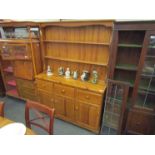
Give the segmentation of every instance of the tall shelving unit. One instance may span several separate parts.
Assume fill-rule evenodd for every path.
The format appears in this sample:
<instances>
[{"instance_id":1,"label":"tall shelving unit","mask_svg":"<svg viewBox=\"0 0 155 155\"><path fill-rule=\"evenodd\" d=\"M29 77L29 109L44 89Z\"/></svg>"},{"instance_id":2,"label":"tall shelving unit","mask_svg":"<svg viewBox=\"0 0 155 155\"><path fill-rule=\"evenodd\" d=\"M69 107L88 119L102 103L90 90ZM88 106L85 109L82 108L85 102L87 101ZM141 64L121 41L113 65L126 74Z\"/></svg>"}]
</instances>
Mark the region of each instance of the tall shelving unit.
<instances>
[{"instance_id":1,"label":"tall shelving unit","mask_svg":"<svg viewBox=\"0 0 155 155\"><path fill-rule=\"evenodd\" d=\"M155 113L153 112L154 100L153 88L154 88L153 78L154 74L154 62L152 54L153 54L153 50L154 44L149 44L150 36L155 28L155 23L151 21L147 22L140 21L142 22L116 22L114 28L114 33L112 47L112 54L111 59L113 56L114 60L113 62L112 60L110 65L111 69L109 73L109 78L119 81L126 82L130 85L128 99L128 110L129 110L126 127L126 134L149 134L153 133L154 127L150 124L154 118ZM148 49L151 54L146 55ZM152 102L152 106L150 109L145 106L151 106ZM152 70L149 73L148 70ZM148 101L148 104L145 102ZM152 42L153 38L150 42Z\"/></svg>"}]
</instances>

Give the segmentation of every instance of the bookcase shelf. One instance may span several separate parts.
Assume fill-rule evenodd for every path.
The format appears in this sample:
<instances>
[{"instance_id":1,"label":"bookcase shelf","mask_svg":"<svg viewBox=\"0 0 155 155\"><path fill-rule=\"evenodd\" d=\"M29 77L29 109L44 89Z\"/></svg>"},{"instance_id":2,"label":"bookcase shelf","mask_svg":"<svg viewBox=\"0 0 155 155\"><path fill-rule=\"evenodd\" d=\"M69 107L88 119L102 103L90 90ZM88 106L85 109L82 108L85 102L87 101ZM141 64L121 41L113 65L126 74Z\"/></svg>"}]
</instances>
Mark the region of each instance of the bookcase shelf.
<instances>
[{"instance_id":1,"label":"bookcase shelf","mask_svg":"<svg viewBox=\"0 0 155 155\"><path fill-rule=\"evenodd\" d=\"M130 64L116 64L116 67L114 68L119 69L132 71L137 71L137 69L138 69L136 65Z\"/></svg>"},{"instance_id":2,"label":"bookcase shelf","mask_svg":"<svg viewBox=\"0 0 155 155\"><path fill-rule=\"evenodd\" d=\"M126 44L120 43L119 42L118 47L124 47L137 48L142 48L142 45L134 44Z\"/></svg>"},{"instance_id":3,"label":"bookcase shelf","mask_svg":"<svg viewBox=\"0 0 155 155\"><path fill-rule=\"evenodd\" d=\"M74 44L84 44L88 45L86 44L91 45L95 45L108 46L111 44L109 43L105 43L91 42L78 41L74 41L62 40L44 40L45 43L61 43Z\"/></svg>"},{"instance_id":4,"label":"bookcase shelf","mask_svg":"<svg viewBox=\"0 0 155 155\"><path fill-rule=\"evenodd\" d=\"M78 63L89 64L94 65L103 66L107 67L108 64L101 63L90 61L77 60L62 58L50 56L45 56L46 59L51 59L58 60L71 62Z\"/></svg>"},{"instance_id":5,"label":"bookcase shelf","mask_svg":"<svg viewBox=\"0 0 155 155\"><path fill-rule=\"evenodd\" d=\"M8 85L16 87L16 81L14 80L11 80L7 81L7 83Z\"/></svg>"}]
</instances>

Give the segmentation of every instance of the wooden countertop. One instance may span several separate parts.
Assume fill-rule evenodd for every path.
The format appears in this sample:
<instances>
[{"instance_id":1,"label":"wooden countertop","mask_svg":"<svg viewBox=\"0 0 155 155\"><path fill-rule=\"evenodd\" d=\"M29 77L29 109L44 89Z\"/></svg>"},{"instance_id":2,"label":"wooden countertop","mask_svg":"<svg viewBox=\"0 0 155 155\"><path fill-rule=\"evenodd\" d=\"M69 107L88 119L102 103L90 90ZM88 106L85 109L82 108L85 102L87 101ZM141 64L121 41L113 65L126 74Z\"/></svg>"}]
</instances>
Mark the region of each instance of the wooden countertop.
<instances>
[{"instance_id":1,"label":"wooden countertop","mask_svg":"<svg viewBox=\"0 0 155 155\"><path fill-rule=\"evenodd\" d=\"M13 121L8 119L4 117L1 117L0 115L0 128L8 124L13 123ZM35 134L31 129L27 128L25 136L26 135L35 135Z\"/></svg>"},{"instance_id":2,"label":"wooden countertop","mask_svg":"<svg viewBox=\"0 0 155 155\"><path fill-rule=\"evenodd\" d=\"M107 86L105 82L101 81L100 81L96 84L94 84L88 81L88 82L83 81L79 80L75 80L71 78L69 79L67 79L63 76L59 76L54 74L51 76L47 76L46 73L42 73L38 75L37 74L36 79L38 79L48 81L49 81L62 84L67 85L74 87L75 87L91 91L98 93L104 94L103 93L105 92L106 86Z\"/></svg>"}]
</instances>

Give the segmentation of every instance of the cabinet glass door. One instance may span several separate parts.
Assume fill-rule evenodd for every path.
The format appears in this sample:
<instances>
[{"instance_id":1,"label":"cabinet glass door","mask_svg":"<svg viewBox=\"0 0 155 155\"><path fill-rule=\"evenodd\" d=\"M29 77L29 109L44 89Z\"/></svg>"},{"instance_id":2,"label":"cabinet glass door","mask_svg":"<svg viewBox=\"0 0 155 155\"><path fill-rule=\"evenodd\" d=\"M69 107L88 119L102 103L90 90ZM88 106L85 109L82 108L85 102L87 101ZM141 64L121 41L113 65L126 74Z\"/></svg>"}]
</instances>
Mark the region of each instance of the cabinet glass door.
<instances>
[{"instance_id":1,"label":"cabinet glass door","mask_svg":"<svg viewBox=\"0 0 155 155\"><path fill-rule=\"evenodd\" d=\"M12 46L8 45L9 44L4 44L1 48L2 59L12 59L13 57Z\"/></svg>"},{"instance_id":2,"label":"cabinet glass door","mask_svg":"<svg viewBox=\"0 0 155 155\"><path fill-rule=\"evenodd\" d=\"M122 119L125 108L129 86L125 83L119 82L113 80L109 80L108 83L107 92L106 96L104 112L103 117L102 130L102 134L121 134L121 131Z\"/></svg>"},{"instance_id":3,"label":"cabinet glass door","mask_svg":"<svg viewBox=\"0 0 155 155\"><path fill-rule=\"evenodd\" d=\"M147 108L151 109L155 108L155 35L150 35L149 41L149 45L147 49L147 53L146 54L142 71L140 76L140 80L138 88L137 96L135 101L135 105L138 106L145 108Z\"/></svg>"},{"instance_id":4,"label":"cabinet glass door","mask_svg":"<svg viewBox=\"0 0 155 155\"><path fill-rule=\"evenodd\" d=\"M13 51L15 59L29 59L30 57L30 56L29 52L30 54L29 50L30 50L28 45L22 44L24 45L14 45L13 47Z\"/></svg>"}]
</instances>

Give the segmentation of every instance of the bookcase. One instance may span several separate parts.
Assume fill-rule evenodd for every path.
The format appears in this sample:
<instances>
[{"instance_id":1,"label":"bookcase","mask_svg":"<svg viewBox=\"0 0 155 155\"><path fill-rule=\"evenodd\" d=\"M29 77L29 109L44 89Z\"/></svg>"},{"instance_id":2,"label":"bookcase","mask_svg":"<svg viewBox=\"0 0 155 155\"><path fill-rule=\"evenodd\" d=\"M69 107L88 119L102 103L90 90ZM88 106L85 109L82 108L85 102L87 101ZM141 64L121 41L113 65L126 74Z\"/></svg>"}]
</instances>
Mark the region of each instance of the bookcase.
<instances>
[{"instance_id":1,"label":"bookcase","mask_svg":"<svg viewBox=\"0 0 155 155\"><path fill-rule=\"evenodd\" d=\"M109 78L114 79L118 81L122 81L126 82L130 85L128 99L127 103L129 111L127 125L126 129L127 133L131 133L148 134L147 129L144 124L146 124L149 129L152 123L143 123L147 121L149 122L150 118L154 119L154 109L155 105L154 103L155 99L154 88L154 66L155 62L153 58L154 52L154 37L155 23L152 21L146 22L140 21L142 22L116 22L114 28L114 33L112 46L111 63L110 65L111 69L109 73ZM133 115L139 119L132 119ZM138 114L139 115L143 116L138 118ZM152 126L150 131L153 131ZM144 131L140 129L145 128ZM112 58L114 58L113 60L112 62Z\"/></svg>"},{"instance_id":2,"label":"bookcase","mask_svg":"<svg viewBox=\"0 0 155 155\"><path fill-rule=\"evenodd\" d=\"M37 82L38 97L41 102L45 104L56 109L56 117L70 122L90 130L96 133L99 133L101 116L103 106L102 102L106 87L106 82L108 69L110 50L111 39L112 37L113 21L62 21L64 22L42 23L40 24L41 36L41 48L43 52L43 56L44 72L36 76ZM75 81L72 76L69 79L65 78L65 75L59 76L58 70L62 66L65 70L69 68L71 72L76 71L78 72L78 77ZM85 69L89 74L89 78L86 82L81 80L81 75ZM92 72L95 70L98 74L98 79L96 84L92 83ZM50 66L53 74L52 76L47 76L46 71L48 66Z\"/></svg>"},{"instance_id":3,"label":"bookcase","mask_svg":"<svg viewBox=\"0 0 155 155\"><path fill-rule=\"evenodd\" d=\"M35 75L41 72L42 70L41 54L40 47L40 45L39 24L37 25L36 23L30 22L5 22L0 24L1 30L1 35L0 42L2 61L2 76L4 81L6 92L7 95L19 98L27 99L31 99L33 98L29 96L36 96L35 85L34 81L35 77ZM24 83L27 83L27 89L25 92L25 88L20 81L22 79ZM33 83L33 92L31 89L31 84L28 83ZM27 96L26 98L24 97Z\"/></svg>"}]
</instances>

